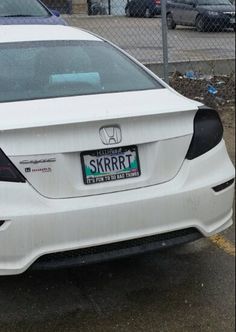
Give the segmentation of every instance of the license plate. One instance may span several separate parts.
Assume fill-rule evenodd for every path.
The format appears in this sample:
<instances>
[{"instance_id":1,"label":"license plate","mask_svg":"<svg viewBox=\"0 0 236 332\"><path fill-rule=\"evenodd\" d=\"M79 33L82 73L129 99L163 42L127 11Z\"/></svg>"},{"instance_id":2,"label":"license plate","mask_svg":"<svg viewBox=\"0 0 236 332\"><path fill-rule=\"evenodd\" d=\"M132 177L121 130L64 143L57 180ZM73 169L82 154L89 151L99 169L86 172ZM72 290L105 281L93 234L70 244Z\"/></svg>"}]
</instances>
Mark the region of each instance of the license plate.
<instances>
[{"instance_id":1,"label":"license plate","mask_svg":"<svg viewBox=\"0 0 236 332\"><path fill-rule=\"evenodd\" d=\"M92 184L108 182L137 177L141 175L139 163L138 150L136 146L130 146L128 147L124 147L104 149L100 150L88 151L81 153L81 158L83 174L84 184Z\"/></svg>"},{"instance_id":2,"label":"license plate","mask_svg":"<svg viewBox=\"0 0 236 332\"><path fill-rule=\"evenodd\" d=\"M235 18L231 18L230 21L231 24L235 24Z\"/></svg>"}]
</instances>

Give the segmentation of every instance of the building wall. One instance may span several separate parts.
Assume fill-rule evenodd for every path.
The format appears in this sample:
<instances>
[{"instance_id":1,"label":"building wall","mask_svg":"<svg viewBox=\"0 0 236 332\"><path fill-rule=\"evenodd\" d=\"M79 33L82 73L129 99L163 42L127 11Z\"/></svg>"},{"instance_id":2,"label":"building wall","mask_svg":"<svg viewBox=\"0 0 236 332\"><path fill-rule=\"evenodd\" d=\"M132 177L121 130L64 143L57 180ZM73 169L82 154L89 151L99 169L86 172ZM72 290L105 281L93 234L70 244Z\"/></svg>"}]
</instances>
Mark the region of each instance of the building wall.
<instances>
[{"instance_id":1,"label":"building wall","mask_svg":"<svg viewBox=\"0 0 236 332\"><path fill-rule=\"evenodd\" d=\"M52 9L56 9L60 11L61 13L74 14L87 14L87 0L44 0L42 1L46 4L45 5Z\"/></svg>"},{"instance_id":2,"label":"building wall","mask_svg":"<svg viewBox=\"0 0 236 332\"><path fill-rule=\"evenodd\" d=\"M95 0L43 0L43 1L49 8L58 10L63 14L88 14L88 7L87 3L88 1L93 2L95 2ZM127 0L96 0L106 9L106 13L108 13L115 16L118 15L125 15L125 7ZM109 2L110 4L110 12L109 9Z\"/></svg>"},{"instance_id":3,"label":"building wall","mask_svg":"<svg viewBox=\"0 0 236 332\"><path fill-rule=\"evenodd\" d=\"M87 13L87 1L85 0L72 0L72 10L73 14L80 14Z\"/></svg>"}]
</instances>

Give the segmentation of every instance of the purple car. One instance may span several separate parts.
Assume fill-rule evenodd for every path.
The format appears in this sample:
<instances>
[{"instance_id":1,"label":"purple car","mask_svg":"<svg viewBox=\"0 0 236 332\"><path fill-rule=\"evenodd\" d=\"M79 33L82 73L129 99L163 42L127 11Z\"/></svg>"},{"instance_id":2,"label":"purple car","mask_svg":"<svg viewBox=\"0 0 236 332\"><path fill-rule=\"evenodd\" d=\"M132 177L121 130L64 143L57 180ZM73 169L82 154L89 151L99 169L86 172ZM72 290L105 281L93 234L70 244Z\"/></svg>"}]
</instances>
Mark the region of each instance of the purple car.
<instances>
[{"instance_id":1,"label":"purple car","mask_svg":"<svg viewBox=\"0 0 236 332\"><path fill-rule=\"evenodd\" d=\"M39 25L43 24L50 25L68 25L60 16L60 12L48 9L40 0L0 0L0 25L25 24L39 24Z\"/></svg>"}]
</instances>

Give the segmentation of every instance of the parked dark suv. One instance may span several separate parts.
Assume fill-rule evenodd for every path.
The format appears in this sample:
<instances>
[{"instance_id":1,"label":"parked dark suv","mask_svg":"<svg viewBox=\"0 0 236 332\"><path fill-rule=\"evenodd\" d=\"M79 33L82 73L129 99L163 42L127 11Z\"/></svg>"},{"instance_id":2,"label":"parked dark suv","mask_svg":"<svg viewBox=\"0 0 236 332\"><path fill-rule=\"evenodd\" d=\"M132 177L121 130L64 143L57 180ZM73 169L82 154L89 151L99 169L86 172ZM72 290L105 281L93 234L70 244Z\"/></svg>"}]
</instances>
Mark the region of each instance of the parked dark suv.
<instances>
[{"instance_id":1,"label":"parked dark suv","mask_svg":"<svg viewBox=\"0 0 236 332\"><path fill-rule=\"evenodd\" d=\"M169 29L175 29L176 25L195 26L198 31L211 31L222 30L226 28L233 28L235 32L235 6L228 0L169 0L167 6L167 23Z\"/></svg>"},{"instance_id":2,"label":"parked dark suv","mask_svg":"<svg viewBox=\"0 0 236 332\"><path fill-rule=\"evenodd\" d=\"M131 17L135 16L142 17L152 17L161 13L161 0L127 0L127 3L125 9L126 16Z\"/></svg>"}]
</instances>

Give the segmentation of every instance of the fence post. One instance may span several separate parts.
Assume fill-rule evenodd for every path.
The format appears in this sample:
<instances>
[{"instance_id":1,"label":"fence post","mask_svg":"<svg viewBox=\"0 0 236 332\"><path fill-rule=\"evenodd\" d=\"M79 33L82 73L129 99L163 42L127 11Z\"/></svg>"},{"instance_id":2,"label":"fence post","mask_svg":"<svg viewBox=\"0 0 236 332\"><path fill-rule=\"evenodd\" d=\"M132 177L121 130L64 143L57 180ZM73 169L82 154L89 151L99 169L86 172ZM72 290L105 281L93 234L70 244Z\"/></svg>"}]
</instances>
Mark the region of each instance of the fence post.
<instances>
[{"instance_id":1,"label":"fence post","mask_svg":"<svg viewBox=\"0 0 236 332\"><path fill-rule=\"evenodd\" d=\"M167 27L166 10L167 0L161 0L161 12L162 30L162 38L163 56L164 81L167 83L169 83L169 79L168 60L168 44L167 35L168 31Z\"/></svg>"},{"instance_id":2,"label":"fence post","mask_svg":"<svg viewBox=\"0 0 236 332\"><path fill-rule=\"evenodd\" d=\"M111 0L108 0L108 15L111 15Z\"/></svg>"}]
</instances>

